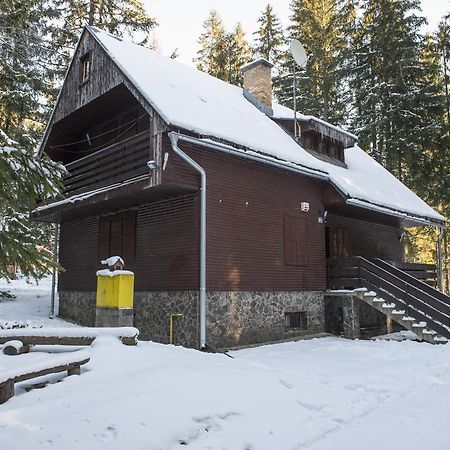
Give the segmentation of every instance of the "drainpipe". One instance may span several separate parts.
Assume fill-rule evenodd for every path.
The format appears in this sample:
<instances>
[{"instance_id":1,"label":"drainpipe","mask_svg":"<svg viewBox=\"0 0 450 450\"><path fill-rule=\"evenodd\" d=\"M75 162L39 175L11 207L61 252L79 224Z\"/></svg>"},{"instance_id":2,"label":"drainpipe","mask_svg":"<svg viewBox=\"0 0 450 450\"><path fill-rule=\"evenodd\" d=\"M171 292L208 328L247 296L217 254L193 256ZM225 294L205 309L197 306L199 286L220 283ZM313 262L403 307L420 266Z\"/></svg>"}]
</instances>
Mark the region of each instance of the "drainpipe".
<instances>
[{"instance_id":1,"label":"drainpipe","mask_svg":"<svg viewBox=\"0 0 450 450\"><path fill-rule=\"evenodd\" d=\"M437 286L439 290L443 292L443 265L442 246L442 242L445 230L445 228L440 226L439 231L437 247L437 275L438 277L437 282Z\"/></svg>"},{"instance_id":2,"label":"drainpipe","mask_svg":"<svg viewBox=\"0 0 450 450\"><path fill-rule=\"evenodd\" d=\"M206 346L206 171L194 160L179 148L178 143L179 140L184 140L189 142L188 138L174 132L170 132L169 135L171 142L173 151L198 172L201 176L200 201L200 284L200 340L199 338L200 349L204 349Z\"/></svg>"},{"instance_id":3,"label":"drainpipe","mask_svg":"<svg viewBox=\"0 0 450 450\"><path fill-rule=\"evenodd\" d=\"M55 307L56 285L56 281L57 271L55 267L52 269L52 273L51 296L51 317L55 317ZM58 262L58 251L59 229L59 225L60 224L56 223L54 232L53 253L53 262L56 263Z\"/></svg>"}]
</instances>

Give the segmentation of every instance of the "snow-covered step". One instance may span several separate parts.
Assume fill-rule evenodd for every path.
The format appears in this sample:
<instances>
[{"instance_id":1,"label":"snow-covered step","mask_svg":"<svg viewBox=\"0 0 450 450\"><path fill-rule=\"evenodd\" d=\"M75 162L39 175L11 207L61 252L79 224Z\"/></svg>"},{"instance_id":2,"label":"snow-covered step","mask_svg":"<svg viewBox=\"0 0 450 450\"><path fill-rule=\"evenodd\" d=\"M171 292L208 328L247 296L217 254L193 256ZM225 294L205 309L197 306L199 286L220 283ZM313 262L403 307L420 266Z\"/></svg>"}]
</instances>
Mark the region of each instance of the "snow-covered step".
<instances>
[{"instance_id":1,"label":"snow-covered step","mask_svg":"<svg viewBox=\"0 0 450 450\"><path fill-rule=\"evenodd\" d=\"M377 297L377 293L372 291L371 291L364 293L364 297Z\"/></svg>"},{"instance_id":2,"label":"snow-covered step","mask_svg":"<svg viewBox=\"0 0 450 450\"><path fill-rule=\"evenodd\" d=\"M385 303L385 300L381 298L377 298L379 297L373 299L373 303Z\"/></svg>"},{"instance_id":3,"label":"snow-covered step","mask_svg":"<svg viewBox=\"0 0 450 450\"><path fill-rule=\"evenodd\" d=\"M382 306L383 309L393 310L397 307L396 306L393 302L392 304L385 303L383 303Z\"/></svg>"},{"instance_id":4,"label":"snow-covered step","mask_svg":"<svg viewBox=\"0 0 450 450\"><path fill-rule=\"evenodd\" d=\"M400 320L407 322L414 322L417 320L414 318L409 316L405 316Z\"/></svg>"},{"instance_id":5,"label":"snow-covered step","mask_svg":"<svg viewBox=\"0 0 450 450\"><path fill-rule=\"evenodd\" d=\"M426 328L427 325L426 322L420 322L418 323L413 323L412 326L414 328L422 328L420 329Z\"/></svg>"},{"instance_id":6,"label":"snow-covered step","mask_svg":"<svg viewBox=\"0 0 450 450\"><path fill-rule=\"evenodd\" d=\"M395 310L395 309L390 313L393 315L399 315L403 316L407 313L406 312L405 310Z\"/></svg>"},{"instance_id":7,"label":"snow-covered step","mask_svg":"<svg viewBox=\"0 0 450 450\"><path fill-rule=\"evenodd\" d=\"M432 336L437 335L437 332L433 330L426 329L422 331L424 335L428 335Z\"/></svg>"},{"instance_id":8,"label":"snow-covered step","mask_svg":"<svg viewBox=\"0 0 450 450\"><path fill-rule=\"evenodd\" d=\"M448 341L448 339L442 336L438 336L434 337L434 342L441 343L447 343Z\"/></svg>"}]
</instances>

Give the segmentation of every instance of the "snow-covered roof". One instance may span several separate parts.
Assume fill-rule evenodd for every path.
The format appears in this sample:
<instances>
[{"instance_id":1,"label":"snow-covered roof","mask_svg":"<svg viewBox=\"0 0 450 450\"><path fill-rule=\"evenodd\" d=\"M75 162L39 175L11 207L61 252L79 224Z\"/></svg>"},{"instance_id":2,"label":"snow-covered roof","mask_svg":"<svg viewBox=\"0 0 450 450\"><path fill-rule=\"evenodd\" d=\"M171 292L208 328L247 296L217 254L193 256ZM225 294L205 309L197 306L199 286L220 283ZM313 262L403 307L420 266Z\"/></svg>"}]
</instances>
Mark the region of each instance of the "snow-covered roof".
<instances>
[{"instance_id":1,"label":"snow-covered roof","mask_svg":"<svg viewBox=\"0 0 450 450\"><path fill-rule=\"evenodd\" d=\"M287 163L305 167L328 179L355 205L377 209L381 212L440 222L445 221L444 217L437 213L361 149L356 146L345 150L347 169L319 160L301 147L277 124L244 97L242 88L232 85L144 47L118 38L94 28L89 28L95 38L123 72L166 123L205 136L225 141L278 159ZM274 103L274 117L287 118L290 110ZM311 116L303 116L307 120L311 119L327 124ZM336 129L355 137L341 129Z\"/></svg>"},{"instance_id":2,"label":"snow-covered roof","mask_svg":"<svg viewBox=\"0 0 450 450\"><path fill-rule=\"evenodd\" d=\"M325 126L332 129L345 134L354 140L358 140L357 136L338 126L332 124L314 116L310 115L306 115L296 111L296 116L298 120L307 121L312 121ZM292 120L294 116L294 111L291 109L275 102L274 102L272 106L273 113L272 117L275 119L279 119Z\"/></svg>"}]
</instances>

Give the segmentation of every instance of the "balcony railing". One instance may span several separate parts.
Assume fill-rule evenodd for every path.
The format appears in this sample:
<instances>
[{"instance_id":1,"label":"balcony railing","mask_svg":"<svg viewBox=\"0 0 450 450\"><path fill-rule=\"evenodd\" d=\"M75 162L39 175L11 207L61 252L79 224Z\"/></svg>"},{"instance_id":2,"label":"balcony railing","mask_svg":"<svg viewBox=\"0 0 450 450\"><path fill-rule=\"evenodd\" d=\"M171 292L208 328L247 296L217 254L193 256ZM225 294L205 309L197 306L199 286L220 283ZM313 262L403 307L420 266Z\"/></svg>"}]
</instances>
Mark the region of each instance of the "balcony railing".
<instances>
[{"instance_id":1,"label":"balcony railing","mask_svg":"<svg viewBox=\"0 0 450 450\"><path fill-rule=\"evenodd\" d=\"M149 131L145 131L129 139L110 146L70 163L66 167L69 173L65 181L65 194L67 197L101 188L128 180L148 173L147 163L150 158L150 135Z\"/></svg>"}]
</instances>

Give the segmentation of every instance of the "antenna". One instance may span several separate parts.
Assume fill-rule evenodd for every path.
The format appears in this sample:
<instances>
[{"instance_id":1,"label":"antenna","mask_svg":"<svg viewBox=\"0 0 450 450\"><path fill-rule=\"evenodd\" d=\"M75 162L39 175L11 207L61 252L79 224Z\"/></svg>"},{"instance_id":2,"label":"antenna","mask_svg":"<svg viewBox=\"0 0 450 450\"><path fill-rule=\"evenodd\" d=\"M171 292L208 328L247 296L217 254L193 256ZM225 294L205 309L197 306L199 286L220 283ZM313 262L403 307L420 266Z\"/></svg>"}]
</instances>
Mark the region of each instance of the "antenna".
<instances>
[{"instance_id":1,"label":"antenna","mask_svg":"<svg viewBox=\"0 0 450 450\"><path fill-rule=\"evenodd\" d=\"M293 89L294 109L294 136L297 141L298 139L298 134L297 111L297 70L296 66L301 69L305 68L309 58L306 53L305 49L301 42L296 39L292 39L290 43L290 51L296 65L294 65Z\"/></svg>"},{"instance_id":2,"label":"antenna","mask_svg":"<svg viewBox=\"0 0 450 450\"><path fill-rule=\"evenodd\" d=\"M292 39L290 43L290 51L292 56L298 67L303 68L305 67L308 60L308 56L307 55L304 47L301 42L296 39Z\"/></svg>"}]
</instances>

